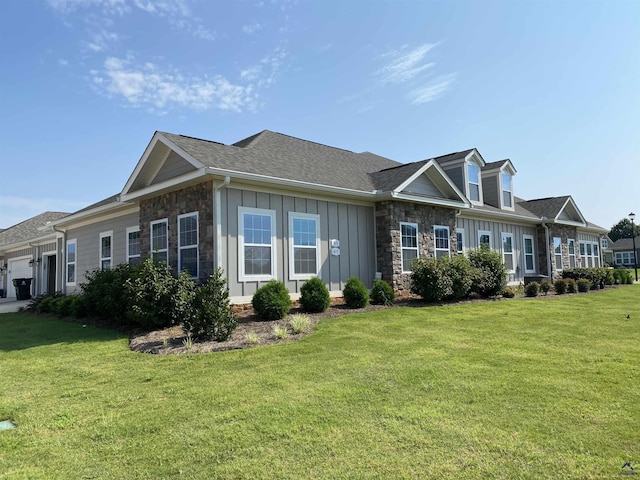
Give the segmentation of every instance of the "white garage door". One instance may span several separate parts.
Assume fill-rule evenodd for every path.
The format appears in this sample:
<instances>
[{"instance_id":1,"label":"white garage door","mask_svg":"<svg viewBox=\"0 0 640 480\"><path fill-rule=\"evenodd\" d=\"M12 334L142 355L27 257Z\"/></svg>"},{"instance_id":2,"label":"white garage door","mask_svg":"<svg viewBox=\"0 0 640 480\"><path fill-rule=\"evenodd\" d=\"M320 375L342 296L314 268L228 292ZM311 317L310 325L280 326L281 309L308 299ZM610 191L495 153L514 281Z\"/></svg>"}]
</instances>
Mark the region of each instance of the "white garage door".
<instances>
[{"instance_id":1,"label":"white garage door","mask_svg":"<svg viewBox=\"0 0 640 480\"><path fill-rule=\"evenodd\" d=\"M15 289L13 285L13 279L18 278L32 278L32 267L29 266L29 262L32 258L24 258L26 259L13 260L9 260L8 265L8 273L7 296L9 298L15 298L16 294Z\"/></svg>"}]
</instances>

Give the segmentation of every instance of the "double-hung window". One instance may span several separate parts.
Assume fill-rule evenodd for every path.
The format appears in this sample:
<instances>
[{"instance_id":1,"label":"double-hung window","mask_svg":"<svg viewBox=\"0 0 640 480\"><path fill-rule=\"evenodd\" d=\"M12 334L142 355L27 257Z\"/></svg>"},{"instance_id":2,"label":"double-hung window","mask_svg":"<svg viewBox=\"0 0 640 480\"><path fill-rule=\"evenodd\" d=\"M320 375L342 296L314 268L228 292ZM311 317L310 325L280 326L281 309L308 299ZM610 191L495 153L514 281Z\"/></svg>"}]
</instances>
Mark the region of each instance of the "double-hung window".
<instances>
[{"instance_id":1,"label":"double-hung window","mask_svg":"<svg viewBox=\"0 0 640 480\"><path fill-rule=\"evenodd\" d=\"M553 237L553 244L555 260L555 269L557 270L561 270L563 269L562 260L562 251L561 238L559 237Z\"/></svg>"},{"instance_id":2,"label":"double-hung window","mask_svg":"<svg viewBox=\"0 0 640 480\"><path fill-rule=\"evenodd\" d=\"M192 278L197 278L199 273L198 268L199 259L198 238L198 212L184 214L178 216L178 270L188 272Z\"/></svg>"},{"instance_id":3,"label":"double-hung window","mask_svg":"<svg viewBox=\"0 0 640 480\"><path fill-rule=\"evenodd\" d=\"M275 277L275 211L269 210L245 207L239 207L239 259L240 277L244 280L269 280Z\"/></svg>"},{"instance_id":4,"label":"double-hung window","mask_svg":"<svg viewBox=\"0 0 640 480\"><path fill-rule=\"evenodd\" d=\"M419 253L418 246L418 225L414 223L400 223L401 237L402 263L402 272L411 272L411 265L414 259L418 257Z\"/></svg>"},{"instance_id":5,"label":"double-hung window","mask_svg":"<svg viewBox=\"0 0 640 480\"><path fill-rule=\"evenodd\" d=\"M464 229L460 228L456 228L457 251L458 254L464 254L465 247L464 238Z\"/></svg>"},{"instance_id":6,"label":"double-hung window","mask_svg":"<svg viewBox=\"0 0 640 480\"><path fill-rule=\"evenodd\" d=\"M151 222L151 257L154 261L168 263L168 223L167 219L164 219Z\"/></svg>"},{"instance_id":7,"label":"double-hung window","mask_svg":"<svg viewBox=\"0 0 640 480\"><path fill-rule=\"evenodd\" d=\"M480 170L478 166L474 163L467 164L468 187L469 195L469 199L473 202L480 202Z\"/></svg>"},{"instance_id":8,"label":"double-hung window","mask_svg":"<svg viewBox=\"0 0 640 480\"><path fill-rule=\"evenodd\" d=\"M502 233L502 245L503 261L505 265L508 272L512 274L515 270L514 254L513 235L512 233Z\"/></svg>"},{"instance_id":9,"label":"double-hung window","mask_svg":"<svg viewBox=\"0 0 640 480\"><path fill-rule=\"evenodd\" d=\"M100 267L102 270L109 269L113 266L113 260L112 256L113 248L112 244L113 232L112 231L108 232L104 232L100 234Z\"/></svg>"},{"instance_id":10,"label":"double-hung window","mask_svg":"<svg viewBox=\"0 0 640 480\"><path fill-rule=\"evenodd\" d=\"M534 241L534 237L531 235L523 235L523 245L525 265L525 273L535 273L535 264Z\"/></svg>"},{"instance_id":11,"label":"double-hung window","mask_svg":"<svg viewBox=\"0 0 640 480\"><path fill-rule=\"evenodd\" d=\"M502 193L502 206L506 208L513 208L512 178L512 176L508 173L501 173Z\"/></svg>"},{"instance_id":12,"label":"double-hung window","mask_svg":"<svg viewBox=\"0 0 640 480\"><path fill-rule=\"evenodd\" d=\"M66 285L75 285L76 281L76 275L77 253L77 239L68 240L66 246Z\"/></svg>"},{"instance_id":13,"label":"double-hung window","mask_svg":"<svg viewBox=\"0 0 640 480\"><path fill-rule=\"evenodd\" d=\"M290 258L289 262L290 277L293 279L308 279L318 274L320 261L319 260L319 215L313 214L295 213L291 212L289 215L289 222Z\"/></svg>"},{"instance_id":14,"label":"double-hung window","mask_svg":"<svg viewBox=\"0 0 640 480\"><path fill-rule=\"evenodd\" d=\"M126 247L127 263L131 265L135 265L139 264L141 259L140 238L140 231L138 226L133 227L128 227L126 230L127 239L126 240Z\"/></svg>"},{"instance_id":15,"label":"double-hung window","mask_svg":"<svg viewBox=\"0 0 640 480\"><path fill-rule=\"evenodd\" d=\"M492 247L492 236L490 231L487 231L481 230L479 231L478 232L478 248L487 248L491 249Z\"/></svg>"},{"instance_id":16,"label":"double-hung window","mask_svg":"<svg viewBox=\"0 0 640 480\"><path fill-rule=\"evenodd\" d=\"M576 266L576 259L575 240L573 239L568 239L567 242L568 249L569 263L569 267L571 268L575 268Z\"/></svg>"},{"instance_id":17,"label":"double-hung window","mask_svg":"<svg viewBox=\"0 0 640 480\"><path fill-rule=\"evenodd\" d=\"M449 227L445 226L434 226L434 237L435 257L438 258L444 257L450 255L449 238Z\"/></svg>"}]
</instances>

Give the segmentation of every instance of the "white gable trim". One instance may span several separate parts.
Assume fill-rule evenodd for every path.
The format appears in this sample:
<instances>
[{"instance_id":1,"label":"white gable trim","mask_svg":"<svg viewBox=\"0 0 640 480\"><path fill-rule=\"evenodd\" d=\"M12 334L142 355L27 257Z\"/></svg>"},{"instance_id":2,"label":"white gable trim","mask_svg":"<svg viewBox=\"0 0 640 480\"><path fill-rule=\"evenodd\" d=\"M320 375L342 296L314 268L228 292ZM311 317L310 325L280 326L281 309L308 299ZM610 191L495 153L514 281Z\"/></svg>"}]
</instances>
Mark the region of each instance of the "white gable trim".
<instances>
[{"instance_id":1,"label":"white gable trim","mask_svg":"<svg viewBox=\"0 0 640 480\"><path fill-rule=\"evenodd\" d=\"M468 200L464 195L449 178L441 167L433 160L429 160L428 162L401 184L392 191L392 196L396 197L401 194L403 190L428 170L434 169L453 191L458 198L465 206L470 207L470 204ZM455 201L448 198L443 198L442 201L450 203ZM445 194L435 183L434 186L439 189L444 196ZM411 196L410 194L402 194L404 195ZM414 196L417 198L422 198L418 196ZM440 199L435 199L436 201L440 201Z\"/></svg>"},{"instance_id":2,"label":"white gable trim","mask_svg":"<svg viewBox=\"0 0 640 480\"><path fill-rule=\"evenodd\" d=\"M585 227L588 225L586 220L573 200L570 196L569 197L558 213L554 219L554 223L570 225L575 226ZM574 208L580 219L580 221L573 221L558 219L562 213L567 207L569 204Z\"/></svg>"}]
</instances>

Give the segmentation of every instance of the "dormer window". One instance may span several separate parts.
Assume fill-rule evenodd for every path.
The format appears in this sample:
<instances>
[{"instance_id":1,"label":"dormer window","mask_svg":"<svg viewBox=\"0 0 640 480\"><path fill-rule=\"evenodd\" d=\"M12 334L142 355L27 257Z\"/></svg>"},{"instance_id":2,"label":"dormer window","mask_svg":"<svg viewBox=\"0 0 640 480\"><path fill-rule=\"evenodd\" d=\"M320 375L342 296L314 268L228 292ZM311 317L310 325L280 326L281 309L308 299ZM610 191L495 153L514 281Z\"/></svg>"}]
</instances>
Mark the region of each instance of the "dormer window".
<instances>
[{"instance_id":1,"label":"dormer window","mask_svg":"<svg viewBox=\"0 0 640 480\"><path fill-rule=\"evenodd\" d=\"M469 199L473 202L480 202L480 171L479 166L474 163L467 164L468 187L468 191Z\"/></svg>"},{"instance_id":2,"label":"dormer window","mask_svg":"<svg viewBox=\"0 0 640 480\"><path fill-rule=\"evenodd\" d=\"M502 195L502 203L504 208L513 208L513 203L512 180L512 176L508 173L501 173Z\"/></svg>"}]
</instances>

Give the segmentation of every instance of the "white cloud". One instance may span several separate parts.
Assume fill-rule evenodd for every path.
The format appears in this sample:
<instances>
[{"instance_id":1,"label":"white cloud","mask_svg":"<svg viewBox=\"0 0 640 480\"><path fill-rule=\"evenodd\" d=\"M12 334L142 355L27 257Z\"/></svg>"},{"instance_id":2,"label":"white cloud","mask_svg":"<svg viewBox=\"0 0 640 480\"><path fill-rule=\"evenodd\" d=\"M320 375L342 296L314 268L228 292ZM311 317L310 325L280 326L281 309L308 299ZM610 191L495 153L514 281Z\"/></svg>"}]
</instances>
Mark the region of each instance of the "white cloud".
<instances>
[{"instance_id":1,"label":"white cloud","mask_svg":"<svg viewBox=\"0 0 640 480\"><path fill-rule=\"evenodd\" d=\"M110 45L118 41L120 36L114 32L110 32L103 29L98 30L100 31L91 32L89 40L85 42L85 46L87 49L97 53L98 52L102 52L108 50Z\"/></svg>"},{"instance_id":2,"label":"white cloud","mask_svg":"<svg viewBox=\"0 0 640 480\"><path fill-rule=\"evenodd\" d=\"M443 95L449 88L454 81L456 76L455 74L451 74L447 75L443 75L438 77L424 85L411 91L408 96L413 104L420 104L432 101Z\"/></svg>"},{"instance_id":3,"label":"white cloud","mask_svg":"<svg viewBox=\"0 0 640 480\"><path fill-rule=\"evenodd\" d=\"M403 83L414 78L421 73L435 66L434 62L425 63L424 58L429 51L438 45L438 43L433 44L424 44L406 52L406 46L383 55L383 58L390 57L390 61L377 72L383 83Z\"/></svg>"},{"instance_id":4,"label":"white cloud","mask_svg":"<svg viewBox=\"0 0 640 480\"><path fill-rule=\"evenodd\" d=\"M217 38L217 32L209 30L202 26L203 25L198 24L190 31L194 36L201 39L213 41Z\"/></svg>"},{"instance_id":5,"label":"white cloud","mask_svg":"<svg viewBox=\"0 0 640 480\"><path fill-rule=\"evenodd\" d=\"M251 82L255 82L256 87L261 87L268 86L274 83L281 69L282 65L288 54L283 48L276 48L273 52L267 55L260 60L258 64L252 65L241 71L240 75L243 80Z\"/></svg>"},{"instance_id":6,"label":"white cloud","mask_svg":"<svg viewBox=\"0 0 640 480\"><path fill-rule=\"evenodd\" d=\"M127 0L47 0L47 2L53 9L59 13L66 15L70 14L82 8L98 8L103 12L107 14L115 14L122 15L129 12L130 8L127 4Z\"/></svg>"},{"instance_id":7,"label":"white cloud","mask_svg":"<svg viewBox=\"0 0 640 480\"><path fill-rule=\"evenodd\" d=\"M112 96L123 97L129 104L137 107L146 106L155 111L161 111L175 107L183 107L201 110L214 108L239 112L246 110L253 110L257 104L257 94L253 85L235 85L219 74L211 78L188 77L175 70L162 70L154 64L135 65L132 58L124 59L110 57L105 61L103 72L92 71L91 75L94 86L100 91Z\"/></svg>"},{"instance_id":8,"label":"white cloud","mask_svg":"<svg viewBox=\"0 0 640 480\"><path fill-rule=\"evenodd\" d=\"M245 34L252 34L262 29L263 27L259 23L255 23L250 25L245 25L241 28Z\"/></svg>"},{"instance_id":9,"label":"white cloud","mask_svg":"<svg viewBox=\"0 0 640 480\"><path fill-rule=\"evenodd\" d=\"M62 66L68 66L69 62L68 60L64 59L59 59L58 62L59 65Z\"/></svg>"}]
</instances>

